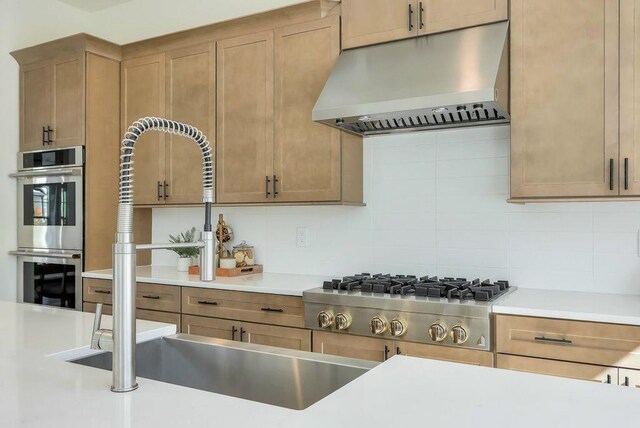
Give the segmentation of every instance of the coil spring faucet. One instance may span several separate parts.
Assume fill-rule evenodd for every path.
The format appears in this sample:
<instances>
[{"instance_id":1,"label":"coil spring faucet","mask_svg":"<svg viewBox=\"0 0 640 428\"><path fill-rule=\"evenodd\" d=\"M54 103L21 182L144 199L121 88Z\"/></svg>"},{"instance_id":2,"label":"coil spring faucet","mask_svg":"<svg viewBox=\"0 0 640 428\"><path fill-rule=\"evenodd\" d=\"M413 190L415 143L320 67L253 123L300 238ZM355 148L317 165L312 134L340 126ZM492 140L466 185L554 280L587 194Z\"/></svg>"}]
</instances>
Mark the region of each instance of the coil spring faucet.
<instances>
[{"instance_id":1,"label":"coil spring faucet","mask_svg":"<svg viewBox=\"0 0 640 428\"><path fill-rule=\"evenodd\" d=\"M136 277L136 250L150 250L183 247L196 247L200 249L200 280L205 281L215 280L214 263L214 235L211 222L211 206L214 201L213 186L213 163L210 145L203 133L193 126L162 118L149 117L136 120L126 131L121 146L119 186L119 200L116 238L113 247L113 330L100 329L102 305L98 305L95 317L91 345L91 349L101 349L113 352L113 384L110 389L115 392L128 392L137 389L135 367L136 330L135 319ZM200 241L194 243L174 244L149 244L137 245L133 243L133 182L134 146L141 135L148 131L162 131L189 138L199 145L202 153L203 165L203 201L205 205L205 217L204 226Z\"/></svg>"}]
</instances>

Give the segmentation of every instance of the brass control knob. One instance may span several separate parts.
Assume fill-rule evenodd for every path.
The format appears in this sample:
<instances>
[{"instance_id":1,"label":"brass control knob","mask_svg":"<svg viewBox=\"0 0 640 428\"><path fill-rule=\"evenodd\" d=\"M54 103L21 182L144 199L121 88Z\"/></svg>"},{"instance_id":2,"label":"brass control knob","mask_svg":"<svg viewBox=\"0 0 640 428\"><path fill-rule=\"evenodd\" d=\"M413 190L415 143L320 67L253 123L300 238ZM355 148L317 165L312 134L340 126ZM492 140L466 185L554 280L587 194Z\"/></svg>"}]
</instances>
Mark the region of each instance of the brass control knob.
<instances>
[{"instance_id":1,"label":"brass control knob","mask_svg":"<svg viewBox=\"0 0 640 428\"><path fill-rule=\"evenodd\" d=\"M338 313L335 317L335 323L337 330L344 330L348 329L351 324L351 318L348 314L344 313Z\"/></svg>"},{"instance_id":2,"label":"brass control knob","mask_svg":"<svg viewBox=\"0 0 640 428\"><path fill-rule=\"evenodd\" d=\"M402 319L394 318L390 323L390 331L392 335L397 337L401 336L405 333L406 333L407 328L405 323Z\"/></svg>"},{"instance_id":3,"label":"brass control knob","mask_svg":"<svg viewBox=\"0 0 640 428\"><path fill-rule=\"evenodd\" d=\"M380 316L376 316L371 320L370 325L370 329L373 334L375 334L379 335L384 333L387 329L388 324L385 318Z\"/></svg>"},{"instance_id":4,"label":"brass control knob","mask_svg":"<svg viewBox=\"0 0 640 428\"><path fill-rule=\"evenodd\" d=\"M450 334L451 340L452 340L454 344L462 344L466 342L468 338L468 333L466 329L461 325L460 326L459 324L452 327Z\"/></svg>"},{"instance_id":5,"label":"brass control knob","mask_svg":"<svg viewBox=\"0 0 640 428\"><path fill-rule=\"evenodd\" d=\"M428 332L430 337L432 341L436 342L440 342L444 340L447 336L447 328L445 324L440 322L435 322L428 328Z\"/></svg>"},{"instance_id":6,"label":"brass control knob","mask_svg":"<svg viewBox=\"0 0 640 428\"><path fill-rule=\"evenodd\" d=\"M333 314L331 312L327 311L322 311L318 314L317 319L319 328L328 328L333 324L334 320Z\"/></svg>"}]
</instances>

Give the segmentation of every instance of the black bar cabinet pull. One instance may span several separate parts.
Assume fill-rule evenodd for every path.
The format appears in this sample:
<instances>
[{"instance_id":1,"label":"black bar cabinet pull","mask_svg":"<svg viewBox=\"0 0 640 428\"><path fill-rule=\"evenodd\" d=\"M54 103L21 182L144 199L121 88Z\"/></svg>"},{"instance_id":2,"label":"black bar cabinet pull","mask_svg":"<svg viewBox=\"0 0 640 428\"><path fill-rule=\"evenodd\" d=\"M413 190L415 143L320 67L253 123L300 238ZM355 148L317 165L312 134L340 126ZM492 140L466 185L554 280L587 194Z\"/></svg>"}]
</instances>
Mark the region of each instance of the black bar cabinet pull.
<instances>
[{"instance_id":1,"label":"black bar cabinet pull","mask_svg":"<svg viewBox=\"0 0 640 428\"><path fill-rule=\"evenodd\" d=\"M396 353L397 355L401 355L401 351L400 347L397 347L396 349Z\"/></svg>"},{"instance_id":2,"label":"black bar cabinet pull","mask_svg":"<svg viewBox=\"0 0 640 428\"><path fill-rule=\"evenodd\" d=\"M419 2L419 20L420 18L419 27L421 29L423 29L425 24L424 21L424 11L423 2Z\"/></svg>"},{"instance_id":3,"label":"black bar cabinet pull","mask_svg":"<svg viewBox=\"0 0 640 428\"><path fill-rule=\"evenodd\" d=\"M160 300L160 296L154 295L143 295L142 297L146 299Z\"/></svg>"},{"instance_id":4,"label":"black bar cabinet pull","mask_svg":"<svg viewBox=\"0 0 640 428\"><path fill-rule=\"evenodd\" d=\"M277 184L279 181L276 175L273 175L273 197L276 198L278 194L277 188Z\"/></svg>"},{"instance_id":5,"label":"black bar cabinet pull","mask_svg":"<svg viewBox=\"0 0 640 428\"><path fill-rule=\"evenodd\" d=\"M628 190L628 158L625 158L624 161L624 189L627 190Z\"/></svg>"},{"instance_id":6,"label":"black bar cabinet pull","mask_svg":"<svg viewBox=\"0 0 640 428\"><path fill-rule=\"evenodd\" d=\"M197 302L197 303L203 305L217 305L217 302L213 301L206 301L202 300Z\"/></svg>"},{"instance_id":7,"label":"black bar cabinet pull","mask_svg":"<svg viewBox=\"0 0 640 428\"><path fill-rule=\"evenodd\" d=\"M386 361L388 358L389 351L389 347L386 345L385 344L384 351L384 360Z\"/></svg>"},{"instance_id":8,"label":"black bar cabinet pull","mask_svg":"<svg viewBox=\"0 0 640 428\"><path fill-rule=\"evenodd\" d=\"M276 312L283 313L284 311L284 309L280 308L273 308L267 307L263 307L262 306L261 311L272 312Z\"/></svg>"},{"instance_id":9,"label":"black bar cabinet pull","mask_svg":"<svg viewBox=\"0 0 640 428\"><path fill-rule=\"evenodd\" d=\"M231 340L235 340L235 335L238 330L237 329L235 326L232 326L231 333L232 335Z\"/></svg>"},{"instance_id":10,"label":"black bar cabinet pull","mask_svg":"<svg viewBox=\"0 0 640 428\"><path fill-rule=\"evenodd\" d=\"M105 290L97 289L96 288L95 293L102 294L111 294L111 291L109 290Z\"/></svg>"},{"instance_id":11,"label":"black bar cabinet pull","mask_svg":"<svg viewBox=\"0 0 640 428\"><path fill-rule=\"evenodd\" d=\"M157 183L157 196L158 200L162 200L162 194L161 194L163 187L162 183L159 180Z\"/></svg>"},{"instance_id":12,"label":"black bar cabinet pull","mask_svg":"<svg viewBox=\"0 0 640 428\"><path fill-rule=\"evenodd\" d=\"M610 159L610 165L609 178L610 184L609 186L610 190L614 190L614 159Z\"/></svg>"},{"instance_id":13,"label":"black bar cabinet pull","mask_svg":"<svg viewBox=\"0 0 640 428\"><path fill-rule=\"evenodd\" d=\"M42 130L42 144L43 146L48 143L48 138L45 138L45 135L47 131L45 127L43 125Z\"/></svg>"},{"instance_id":14,"label":"black bar cabinet pull","mask_svg":"<svg viewBox=\"0 0 640 428\"><path fill-rule=\"evenodd\" d=\"M628 387L630 385L630 381L629 377L625 376L624 384L623 385Z\"/></svg>"},{"instance_id":15,"label":"black bar cabinet pull","mask_svg":"<svg viewBox=\"0 0 640 428\"><path fill-rule=\"evenodd\" d=\"M607 380L604 382L607 384L611 384L612 382L611 375L608 374L607 376Z\"/></svg>"},{"instance_id":16,"label":"black bar cabinet pull","mask_svg":"<svg viewBox=\"0 0 640 428\"><path fill-rule=\"evenodd\" d=\"M246 334L246 330L244 330L242 326L240 329L240 341L243 341L243 336L245 332Z\"/></svg>"},{"instance_id":17,"label":"black bar cabinet pull","mask_svg":"<svg viewBox=\"0 0 640 428\"><path fill-rule=\"evenodd\" d=\"M268 198L270 194L269 187L270 181L269 176L266 176L265 179L265 198Z\"/></svg>"},{"instance_id":18,"label":"black bar cabinet pull","mask_svg":"<svg viewBox=\"0 0 640 428\"><path fill-rule=\"evenodd\" d=\"M53 143L52 135L53 133L53 129L49 126L47 126L47 144L50 145Z\"/></svg>"},{"instance_id":19,"label":"black bar cabinet pull","mask_svg":"<svg viewBox=\"0 0 640 428\"><path fill-rule=\"evenodd\" d=\"M169 184L167 181L164 181L163 188L163 194L164 200L167 200L168 196L168 192Z\"/></svg>"},{"instance_id":20,"label":"black bar cabinet pull","mask_svg":"<svg viewBox=\"0 0 640 428\"><path fill-rule=\"evenodd\" d=\"M408 13L409 27L409 31L412 31L413 29L413 9L411 4L409 4L408 7Z\"/></svg>"},{"instance_id":21,"label":"black bar cabinet pull","mask_svg":"<svg viewBox=\"0 0 640 428\"><path fill-rule=\"evenodd\" d=\"M549 338L542 336L538 336L534 338L537 341L549 342L563 344L572 344L572 341L567 339L563 339Z\"/></svg>"}]
</instances>

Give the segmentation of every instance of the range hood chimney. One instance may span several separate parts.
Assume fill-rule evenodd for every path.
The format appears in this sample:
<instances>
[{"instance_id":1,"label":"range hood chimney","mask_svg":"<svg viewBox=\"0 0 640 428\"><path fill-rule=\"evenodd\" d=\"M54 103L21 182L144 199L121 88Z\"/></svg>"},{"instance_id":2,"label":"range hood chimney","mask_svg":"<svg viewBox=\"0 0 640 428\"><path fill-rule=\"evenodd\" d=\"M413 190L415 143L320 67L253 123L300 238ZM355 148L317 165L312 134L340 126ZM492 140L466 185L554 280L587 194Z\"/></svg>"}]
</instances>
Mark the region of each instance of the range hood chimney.
<instances>
[{"instance_id":1,"label":"range hood chimney","mask_svg":"<svg viewBox=\"0 0 640 428\"><path fill-rule=\"evenodd\" d=\"M345 51L342 52L312 112L313 120L356 134L365 135L509 122L508 104L509 96L508 53L508 21Z\"/></svg>"}]
</instances>

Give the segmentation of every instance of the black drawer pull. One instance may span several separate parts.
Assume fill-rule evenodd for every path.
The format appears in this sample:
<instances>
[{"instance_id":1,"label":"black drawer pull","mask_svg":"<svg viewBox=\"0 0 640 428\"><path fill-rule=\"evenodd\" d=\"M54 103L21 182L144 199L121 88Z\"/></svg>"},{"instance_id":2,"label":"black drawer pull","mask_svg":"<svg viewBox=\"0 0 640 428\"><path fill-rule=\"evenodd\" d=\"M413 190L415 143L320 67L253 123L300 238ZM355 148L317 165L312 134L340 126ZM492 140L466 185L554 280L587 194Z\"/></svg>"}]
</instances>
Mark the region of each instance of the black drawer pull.
<instances>
[{"instance_id":1,"label":"black drawer pull","mask_svg":"<svg viewBox=\"0 0 640 428\"><path fill-rule=\"evenodd\" d=\"M101 294L111 294L111 290L107 290L97 289L93 291L96 293Z\"/></svg>"},{"instance_id":2,"label":"black drawer pull","mask_svg":"<svg viewBox=\"0 0 640 428\"><path fill-rule=\"evenodd\" d=\"M158 200L162 200L163 198L162 192L163 190L163 185L159 180L157 183L157 198Z\"/></svg>"},{"instance_id":3,"label":"black drawer pull","mask_svg":"<svg viewBox=\"0 0 640 428\"><path fill-rule=\"evenodd\" d=\"M401 355L401 351L400 347L397 347L396 349L396 353L397 355Z\"/></svg>"},{"instance_id":4,"label":"black drawer pull","mask_svg":"<svg viewBox=\"0 0 640 428\"><path fill-rule=\"evenodd\" d=\"M610 159L609 172L609 190L613 191L614 189L614 159Z\"/></svg>"},{"instance_id":5,"label":"black drawer pull","mask_svg":"<svg viewBox=\"0 0 640 428\"><path fill-rule=\"evenodd\" d=\"M572 341L567 339L563 339L549 338L542 336L538 336L534 338L536 341L540 341L547 342L563 344L572 344Z\"/></svg>"},{"instance_id":6,"label":"black drawer pull","mask_svg":"<svg viewBox=\"0 0 640 428\"><path fill-rule=\"evenodd\" d=\"M628 164L629 159L625 157L624 162L624 190L628 190L629 189L628 176Z\"/></svg>"},{"instance_id":7,"label":"black drawer pull","mask_svg":"<svg viewBox=\"0 0 640 428\"><path fill-rule=\"evenodd\" d=\"M238 330L237 329L235 326L232 326L231 333L231 340L234 341L235 339L235 335Z\"/></svg>"},{"instance_id":8,"label":"black drawer pull","mask_svg":"<svg viewBox=\"0 0 640 428\"><path fill-rule=\"evenodd\" d=\"M603 383L610 384L612 383L612 380L611 375L607 374L607 380Z\"/></svg>"},{"instance_id":9,"label":"black drawer pull","mask_svg":"<svg viewBox=\"0 0 640 428\"><path fill-rule=\"evenodd\" d=\"M268 198L270 194L269 187L270 181L269 176L266 176L265 183L265 198Z\"/></svg>"},{"instance_id":10,"label":"black drawer pull","mask_svg":"<svg viewBox=\"0 0 640 428\"><path fill-rule=\"evenodd\" d=\"M201 300L203 301L199 301L196 303L203 305L218 305L218 303L214 301L207 301Z\"/></svg>"},{"instance_id":11,"label":"black drawer pull","mask_svg":"<svg viewBox=\"0 0 640 428\"><path fill-rule=\"evenodd\" d=\"M146 299L150 299L159 300L160 298L160 296L154 295L143 295L142 297Z\"/></svg>"},{"instance_id":12,"label":"black drawer pull","mask_svg":"<svg viewBox=\"0 0 640 428\"><path fill-rule=\"evenodd\" d=\"M261 307L261 311L272 312L284 313L284 309L278 308L263 307L262 309Z\"/></svg>"},{"instance_id":13,"label":"black drawer pull","mask_svg":"<svg viewBox=\"0 0 640 428\"><path fill-rule=\"evenodd\" d=\"M384 360L385 362L388 358L389 352L389 348L386 344L385 346L384 349Z\"/></svg>"},{"instance_id":14,"label":"black drawer pull","mask_svg":"<svg viewBox=\"0 0 640 428\"><path fill-rule=\"evenodd\" d=\"M246 332L247 331L242 328L244 327L241 327L240 330L240 341L243 341L243 337Z\"/></svg>"}]
</instances>

